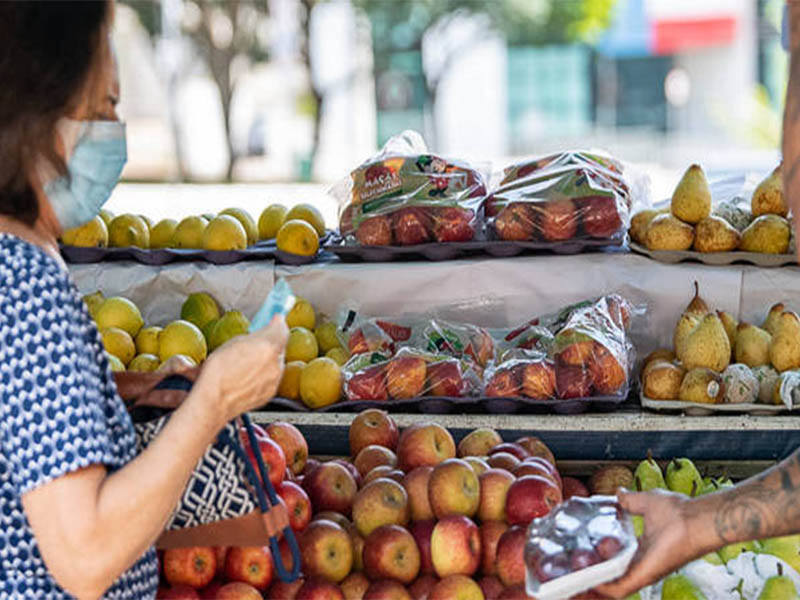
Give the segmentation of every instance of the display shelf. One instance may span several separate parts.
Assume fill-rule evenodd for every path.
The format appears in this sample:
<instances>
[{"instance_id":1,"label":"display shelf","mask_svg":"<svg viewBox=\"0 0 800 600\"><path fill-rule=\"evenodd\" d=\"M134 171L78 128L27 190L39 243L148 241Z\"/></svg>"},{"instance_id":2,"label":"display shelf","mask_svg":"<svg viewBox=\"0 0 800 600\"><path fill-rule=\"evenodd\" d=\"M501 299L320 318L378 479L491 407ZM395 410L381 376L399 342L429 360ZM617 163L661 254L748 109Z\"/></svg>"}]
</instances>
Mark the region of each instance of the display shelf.
<instances>
[{"instance_id":1,"label":"display shelf","mask_svg":"<svg viewBox=\"0 0 800 600\"><path fill-rule=\"evenodd\" d=\"M718 416L700 417L660 415L632 411L604 414L587 414L578 416L534 415L440 415L393 414L399 426L404 427L423 421L434 421L451 431L457 441L476 427L492 427L506 439L533 434L539 436L562 460L640 460L650 450L655 457L670 458L689 454L693 459L710 461L729 460L772 461L786 457L800 445L800 416ZM312 454L339 455L348 454L348 429L354 415L350 413L290 413L261 411L253 413L255 422L266 423L279 420L290 421L299 427L309 442Z\"/></svg>"}]
</instances>

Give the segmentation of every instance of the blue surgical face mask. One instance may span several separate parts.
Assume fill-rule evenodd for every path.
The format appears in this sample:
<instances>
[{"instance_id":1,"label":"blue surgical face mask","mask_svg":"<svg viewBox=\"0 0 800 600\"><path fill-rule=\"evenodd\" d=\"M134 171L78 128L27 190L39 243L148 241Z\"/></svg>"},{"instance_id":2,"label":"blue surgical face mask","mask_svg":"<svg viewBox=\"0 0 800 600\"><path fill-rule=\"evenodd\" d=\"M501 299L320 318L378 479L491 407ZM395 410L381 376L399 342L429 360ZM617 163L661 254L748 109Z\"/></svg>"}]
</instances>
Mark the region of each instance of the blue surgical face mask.
<instances>
[{"instance_id":1,"label":"blue surgical face mask","mask_svg":"<svg viewBox=\"0 0 800 600\"><path fill-rule=\"evenodd\" d=\"M65 118L60 121L57 128L65 148L68 175L47 179L43 189L63 230L74 228L86 223L98 215L117 183L127 159L125 124L118 121L77 121Z\"/></svg>"}]
</instances>

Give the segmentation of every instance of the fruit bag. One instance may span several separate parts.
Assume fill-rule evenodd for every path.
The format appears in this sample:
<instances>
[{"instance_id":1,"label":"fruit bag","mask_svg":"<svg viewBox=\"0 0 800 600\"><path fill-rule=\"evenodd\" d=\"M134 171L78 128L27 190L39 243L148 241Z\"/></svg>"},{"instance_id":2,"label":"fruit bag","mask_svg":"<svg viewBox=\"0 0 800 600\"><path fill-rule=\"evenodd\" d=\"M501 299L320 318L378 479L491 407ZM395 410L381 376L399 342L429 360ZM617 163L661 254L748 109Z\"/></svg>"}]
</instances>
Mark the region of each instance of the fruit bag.
<instances>
[{"instance_id":1,"label":"fruit bag","mask_svg":"<svg viewBox=\"0 0 800 600\"><path fill-rule=\"evenodd\" d=\"M352 357L343 367L344 393L348 401L371 401L410 400L422 397L450 397L455 398L476 395L480 389L480 378L471 361L461 360L444 355L424 352L410 348L401 348L393 357L379 352L360 354Z\"/></svg>"},{"instance_id":2,"label":"fruit bag","mask_svg":"<svg viewBox=\"0 0 800 600\"><path fill-rule=\"evenodd\" d=\"M544 600L567 598L623 575L637 550L638 544L634 531L631 515L624 510L613 496L593 496L589 498L574 497L561 504L546 516L534 519L528 527L524 556L526 571L526 590L529 595Z\"/></svg>"},{"instance_id":3,"label":"fruit bag","mask_svg":"<svg viewBox=\"0 0 800 600\"><path fill-rule=\"evenodd\" d=\"M421 319L412 325L412 335L409 341L408 346L424 351L447 355L463 360L470 360L480 367L485 369L494 358L494 340L486 329L471 324L450 322L435 318Z\"/></svg>"},{"instance_id":4,"label":"fruit bag","mask_svg":"<svg viewBox=\"0 0 800 600\"><path fill-rule=\"evenodd\" d=\"M446 159L429 153L420 135L414 132L405 132L388 141L380 153L352 171L349 178L335 187L331 192L340 202L340 235L349 244L370 246L412 245L430 242L463 242L472 240L480 230L480 208L487 191L484 175L464 162Z\"/></svg>"},{"instance_id":5,"label":"fruit bag","mask_svg":"<svg viewBox=\"0 0 800 600\"><path fill-rule=\"evenodd\" d=\"M571 152L513 166L505 169L505 176L497 189L485 201L485 213L491 238L506 241L557 243L573 240L620 242L624 240L630 219L630 190L613 159L607 159L602 164L595 155Z\"/></svg>"},{"instance_id":6,"label":"fruit bag","mask_svg":"<svg viewBox=\"0 0 800 600\"><path fill-rule=\"evenodd\" d=\"M539 400L585 398L593 396L624 396L628 390L630 369L633 364L633 346L628 337L627 332L634 307L620 295L610 294L594 300L574 304L555 314L533 319L513 330L500 332L497 347L497 362L484 373L484 395L491 397L527 397Z\"/></svg>"},{"instance_id":7,"label":"fruit bag","mask_svg":"<svg viewBox=\"0 0 800 600\"><path fill-rule=\"evenodd\" d=\"M408 341L413 333L407 318L399 318L365 317L355 309L343 308L337 318L337 336L344 347L348 349L350 355L379 352L386 356L392 356L400 345Z\"/></svg>"}]
</instances>

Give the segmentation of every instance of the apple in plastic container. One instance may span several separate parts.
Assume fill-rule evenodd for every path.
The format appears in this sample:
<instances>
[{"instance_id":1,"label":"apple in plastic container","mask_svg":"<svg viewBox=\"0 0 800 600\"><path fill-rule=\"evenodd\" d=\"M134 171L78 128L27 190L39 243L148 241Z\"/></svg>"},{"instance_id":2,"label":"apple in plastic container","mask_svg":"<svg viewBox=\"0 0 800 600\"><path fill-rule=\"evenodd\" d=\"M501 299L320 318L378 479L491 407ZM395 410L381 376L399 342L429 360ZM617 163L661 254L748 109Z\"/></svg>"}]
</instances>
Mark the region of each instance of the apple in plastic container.
<instances>
[{"instance_id":1,"label":"apple in plastic container","mask_svg":"<svg viewBox=\"0 0 800 600\"><path fill-rule=\"evenodd\" d=\"M388 392L386 384L385 366L381 364L369 367L352 375L345 380L344 389L346 397L352 401L383 401L388 400Z\"/></svg>"},{"instance_id":2,"label":"apple in plastic container","mask_svg":"<svg viewBox=\"0 0 800 600\"><path fill-rule=\"evenodd\" d=\"M387 385L390 396L394 399L409 399L421 396L425 391L426 375L427 371L425 359L412 356L401 356L392 359L388 366L386 373Z\"/></svg>"},{"instance_id":3,"label":"apple in plastic container","mask_svg":"<svg viewBox=\"0 0 800 600\"><path fill-rule=\"evenodd\" d=\"M520 202L513 202L502 208L497 215L495 219L494 225L497 235L501 240L510 241L528 241L533 239L536 229L536 218L535 214L528 203Z\"/></svg>"},{"instance_id":4,"label":"apple in plastic container","mask_svg":"<svg viewBox=\"0 0 800 600\"><path fill-rule=\"evenodd\" d=\"M594 238L606 239L610 238L616 233L621 231L623 225L615 197L599 195L580 198L578 202L578 210L581 215L584 229L587 234Z\"/></svg>"},{"instance_id":5,"label":"apple in plastic container","mask_svg":"<svg viewBox=\"0 0 800 600\"><path fill-rule=\"evenodd\" d=\"M474 216L474 210L457 207L442 207L433 210L433 230L436 241L445 243L448 242L465 242L473 239L475 232L473 224Z\"/></svg>"},{"instance_id":6,"label":"apple in plastic container","mask_svg":"<svg viewBox=\"0 0 800 600\"><path fill-rule=\"evenodd\" d=\"M589 397L592 393L592 379L590 371L582 366L572 366L559 364L556 368L556 387L559 398L564 399Z\"/></svg>"},{"instance_id":7,"label":"apple in plastic container","mask_svg":"<svg viewBox=\"0 0 800 600\"><path fill-rule=\"evenodd\" d=\"M461 372L461 366L457 360L446 360L441 362L430 364L427 369L429 395L433 396L452 397L461 397L466 395L468 391L466 383Z\"/></svg>"},{"instance_id":8,"label":"apple in plastic container","mask_svg":"<svg viewBox=\"0 0 800 600\"><path fill-rule=\"evenodd\" d=\"M382 215L378 215L364 220L358 227L355 233L355 237L359 244L367 246L383 246L392 244L392 230L391 223L388 217Z\"/></svg>"},{"instance_id":9,"label":"apple in plastic container","mask_svg":"<svg viewBox=\"0 0 800 600\"><path fill-rule=\"evenodd\" d=\"M516 367L512 368L502 368L497 370L491 377L485 391L486 395L492 397L515 397L520 395L521 391L521 383L520 370Z\"/></svg>"},{"instance_id":10,"label":"apple in plastic container","mask_svg":"<svg viewBox=\"0 0 800 600\"><path fill-rule=\"evenodd\" d=\"M393 228L395 241L400 245L414 245L428 242L431 238L432 220L427 208L407 207L394 212L391 217Z\"/></svg>"},{"instance_id":11,"label":"apple in plastic container","mask_svg":"<svg viewBox=\"0 0 800 600\"><path fill-rule=\"evenodd\" d=\"M540 225L542 234L545 239L552 242L568 240L574 238L578 230L579 218L576 205L573 201L567 198L558 198L549 201L538 206L538 211L540 215Z\"/></svg>"}]
</instances>

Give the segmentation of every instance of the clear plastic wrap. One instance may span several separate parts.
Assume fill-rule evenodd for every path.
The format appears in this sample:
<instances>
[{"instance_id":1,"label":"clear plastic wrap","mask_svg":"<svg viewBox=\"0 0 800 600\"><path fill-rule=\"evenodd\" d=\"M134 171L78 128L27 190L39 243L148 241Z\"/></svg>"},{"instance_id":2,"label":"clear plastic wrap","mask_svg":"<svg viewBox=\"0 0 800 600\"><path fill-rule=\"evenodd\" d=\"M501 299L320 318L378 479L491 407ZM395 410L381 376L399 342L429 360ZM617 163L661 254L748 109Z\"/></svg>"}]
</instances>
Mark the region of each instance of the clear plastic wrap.
<instances>
[{"instance_id":1,"label":"clear plastic wrap","mask_svg":"<svg viewBox=\"0 0 800 600\"><path fill-rule=\"evenodd\" d=\"M419 135L412 132L405 132L389 140L380 153L352 171L347 181L340 183L331 192L340 202L340 235L347 244L366 246L418 245L433 242L465 242L473 240L480 229L480 206L487 192L484 175L464 162L447 159L428 153Z\"/></svg>"},{"instance_id":2,"label":"clear plastic wrap","mask_svg":"<svg viewBox=\"0 0 800 600\"><path fill-rule=\"evenodd\" d=\"M617 578L624 574L638 547L631 517L618 503L614 496L593 496L589 498L574 497L561 504L546 516L534 519L528 528L524 555L526 570L526 592L540 600L553 600L567 598Z\"/></svg>"},{"instance_id":3,"label":"clear plastic wrap","mask_svg":"<svg viewBox=\"0 0 800 600\"><path fill-rule=\"evenodd\" d=\"M461 359L471 360L484 369L494 358L494 352L495 344L488 330L468 323L455 323L434 318L420 320L412 326L412 335L408 345L412 347Z\"/></svg>"},{"instance_id":4,"label":"clear plastic wrap","mask_svg":"<svg viewBox=\"0 0 800 600\"><path fill-rule=\"evenodd\" d=\"M579 240L602 240L610 243L624 240L630 219L630 190L622 175L622 165L610 158L585 152L566 152L510 166L505 171L505 176L497 189L485 201L485 213L490 238L505 241L559 243Z\"/></svg>"}]
</instances>

